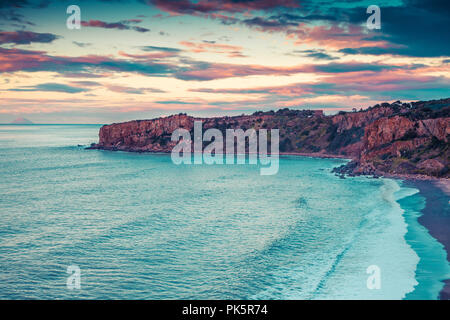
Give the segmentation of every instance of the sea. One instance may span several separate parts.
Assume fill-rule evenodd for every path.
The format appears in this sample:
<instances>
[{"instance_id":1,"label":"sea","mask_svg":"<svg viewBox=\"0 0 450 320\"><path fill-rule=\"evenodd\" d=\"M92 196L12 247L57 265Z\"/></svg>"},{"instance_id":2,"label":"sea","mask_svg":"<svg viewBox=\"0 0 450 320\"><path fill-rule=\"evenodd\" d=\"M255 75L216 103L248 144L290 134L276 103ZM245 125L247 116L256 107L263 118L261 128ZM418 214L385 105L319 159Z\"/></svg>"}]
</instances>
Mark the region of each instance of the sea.
<instances>
[{"instance_id":1,"label":"sea","mask_svg":"<svg viewBox=\"0 0 450 320\"><path fill-rule=\"evenodd\" d=\"M401 180L361 177L341 179L330 171L349 160L342 159L323 159L295 156L280 156L278 174L261 176L259 165L239 164L231 165L175 165L168 154L129 153L86 149L92 142L97 142L100 125L0 125L0 299L436 299L450 273L445 250L417 220L427 200L416 189L404 186Z\"/></svg>"}]
</instances>

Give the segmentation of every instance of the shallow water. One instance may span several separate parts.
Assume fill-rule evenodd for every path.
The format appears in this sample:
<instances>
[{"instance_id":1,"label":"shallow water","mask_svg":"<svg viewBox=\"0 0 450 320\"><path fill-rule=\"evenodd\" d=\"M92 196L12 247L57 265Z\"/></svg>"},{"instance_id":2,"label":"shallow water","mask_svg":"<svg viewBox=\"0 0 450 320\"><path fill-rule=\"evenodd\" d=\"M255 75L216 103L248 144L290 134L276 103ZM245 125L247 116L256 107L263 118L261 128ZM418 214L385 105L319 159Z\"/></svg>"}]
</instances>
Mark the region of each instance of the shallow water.
<instances>
[{"instance_id":1,"label":"shallow water","mask_svg":"<svg viewBox=\"0 0 450 320\"><path fill-rule=\"evenodd\" d=\"M416 221L424 200L415 189L401 187L395 180L364 178L339 179L329 171L346 161L338 159L318 159L290 156L281 157L278 175L261 176L257 165L174 165L169 155L146 154L85 150L83 146L96 141L99 125L36 125L31 126L0 126L0 298L7 299L80 299L342 299L402 299L417 286L416 298L437 298L445 260L438 243ZM67 266L78 265L81 270L81 289L67 290ZM377 265L381 272L381 289L367 289L367 267ZM423 266L425 271L441 268L424 279L418 271L420 245L429 249L424 261L435 259L436 263ZM410 246L416 240L419 246Z\"/></svg>"}]
</instances>

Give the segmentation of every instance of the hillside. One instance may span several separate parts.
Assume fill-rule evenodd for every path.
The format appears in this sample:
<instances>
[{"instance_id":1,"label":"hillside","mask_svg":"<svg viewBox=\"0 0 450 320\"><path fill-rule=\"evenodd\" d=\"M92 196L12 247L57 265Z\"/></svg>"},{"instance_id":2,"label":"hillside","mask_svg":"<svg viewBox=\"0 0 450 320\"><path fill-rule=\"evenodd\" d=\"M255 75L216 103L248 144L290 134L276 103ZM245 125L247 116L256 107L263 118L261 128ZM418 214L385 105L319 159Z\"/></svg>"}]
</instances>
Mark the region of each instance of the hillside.
<instances>
[{"instance_id":1,"label":"hillside","mask_svg":"<svg viewBox=\"0 0 450 320\"><path fill-rule=\"evenodd\" d=\"M103 126L99 134L99 143L90 147L96 149L117 150L139 152L170 152L176 143L171 141L171 133L178 128L184 128L192 132L194 120L203 120L203 129L216 128L225 133L225 129L280 129L280 153L304 153L320 156L343 156L353 159L349 164L336 170L338 173L355 175L362 174L380 175L387 174L416 174L440 177L449 177L450 98L446 99L408 103L395 102L376 105L364 110L349 112L341 112L337 115L325 116L321 110L297 110L281 109L277 111L257 112L253 114L230 117L196 118L183 114L149 120L139 120Z\"/></svg>"}]
</instances>

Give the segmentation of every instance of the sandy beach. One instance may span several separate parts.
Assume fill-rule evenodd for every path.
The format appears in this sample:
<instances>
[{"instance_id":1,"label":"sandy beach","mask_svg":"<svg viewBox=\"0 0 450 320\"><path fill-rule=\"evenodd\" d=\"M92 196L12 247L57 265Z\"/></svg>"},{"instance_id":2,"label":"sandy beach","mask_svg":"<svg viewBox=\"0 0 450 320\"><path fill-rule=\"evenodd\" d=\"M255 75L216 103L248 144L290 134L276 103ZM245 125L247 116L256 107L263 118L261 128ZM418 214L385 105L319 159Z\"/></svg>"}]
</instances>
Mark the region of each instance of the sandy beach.
<instances>
[{"instance_id":1,"label":"sandy beach","mask_svg":"<svg viewBox=\"0 0 450 320\"><path fill-rule=\"evenodd\" d=\"M389 178L400 179L404 181L406 185L417 188L426 200L426 206L422 211L423 215L418 219L419 223L428 229L430 234L437 240L444 245L447 255L447 259L450 263L450 234L448 230L450 230L450 211L449 207L450 187L450 179L431 177L433 176L410 174L383 174L384 177ZM348 157L316 153L280 153L280 155L289 155L313 157L324 158L350 158ZM450 300L450 279L446 279L444 287L440 293L439 300Z\"/></svg>"},{"instance_id":2,"label":"sandy beach","mask_svg":"<svg viewBox=\"0 0 450 320\"><path fill-rule=\"evenodd\" d=\"M450 211L449 207L450 185L450 179L433 179L429 180L421 179L405 179L405 184L419 189L420 193L426 198L426 206L422 211L423 215L418 220L422 225L428 229L430 234L441 243L443 244L447 253L447 260L450 260L450 234L448 230L450 230ZM439 297L442 300L450 300L450 279L447 279Z\"/></svg>"}]
</instances>

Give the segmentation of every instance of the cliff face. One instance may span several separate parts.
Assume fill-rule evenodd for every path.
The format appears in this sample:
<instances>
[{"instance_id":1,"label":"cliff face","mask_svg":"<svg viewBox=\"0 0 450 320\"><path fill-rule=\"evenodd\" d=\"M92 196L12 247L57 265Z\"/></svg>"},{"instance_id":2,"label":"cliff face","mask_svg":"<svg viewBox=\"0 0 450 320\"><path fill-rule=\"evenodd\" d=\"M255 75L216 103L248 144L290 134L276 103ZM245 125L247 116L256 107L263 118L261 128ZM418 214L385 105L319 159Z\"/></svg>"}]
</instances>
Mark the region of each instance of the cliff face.
<instances>
[{"instance_id":1,"label":"cliff face","mask_svg":"<svg viewBox=\"0 0 450 320\"><path fill-rule=\"evenodd\" d=\"M337 132L341 133L347 130L357 127L363 127L377 119L383 117L392 115L395 111L389 106L380 106L380 107L369 110L363 112L359 112L339 114L332 117L333 124L337 125Z\"/></svg>"},{"instance_id":2,"label":"cliff face","mask_svg":"<svg viewBox=\"0 0 450 320\"><path fill-rule=\"evenodd\" d=\"M365 132L363 139L363 148L360 156L358 160L359 164L354 173L385 173L404 174L408 173L438 176L448 176L450 154L449 149L450 123L450 118L442 118L419 120L414 121L402 116L397 116L390 118L382 118L375 121L367 126Z\"/></svg>"},{"instance_id":3,"label":"cliff face","mask_svg":"<svg viewBox=\"0 0 450 320\"><path fill-rule=\"evenodd\" d=\"M385 103L357 112L342 112L333 116L324 116L321 111L283 109L276 111L262 112L234 117L196 118L182 114L150 120L140 120L103 126L100 130L98 143L90 148L143 152L170 152L176 143L171 141L171 134L177 127L189 130L192 136L194 120L203 121L203 129L214 128L221 130L224 134L226 129L280 129L280 152L308 153L315 155L338 155L354 159L349 164L336 170L339 173L356 174L419 174L444 177L449 177L450 152L449 147L450 125L450 98L423 102L407 103L396 102L391 104Z\"/></svg>"},{"instance_id":4,"label":"cliff face","mask_svg":"<svg viewBox=\"0 0 450 320\"><path fill-rule=\"evenodd\" d=\"M366 124L363 136L361 140L361 148L359 153L352 162L335 171L342 173L357 174L372 174L376 175L391 174L412 174L443 177L449 177L450 152L449 147L450 125L450 98L441 100L415 103L409 106L394 104L390 106L392 111Z\"/></svg>"},{"instance_id":5,"label":"cliff face","mask_svg":"<svg viewBox=\"0 0 450 320\"><path fill-rule=\"evenodd\" d=\"M168 117L149 120L139 120L103 126L99 133L99 142L90 148L142 152L170 152L176 143L171 141L171 133L178 128L185 128L193 134L194 121L202 121L203 130L214 128L221 130L225 137L226 129L241 129L246 130L252 128L257 130L262 129L271 129L275 128L280 130L280 145L281 151L292 151L301 150L305 152L316 152L322 150L321 146L326 147L327 143L325 130L331 125L331 120L323 115L321 111L302 110L302 111L285 109L275 112L257 112L252 115L246 115L231 117L201 118L196 118L183 114L173 115ZM300 146L301 141L305 146ZM295 141L299 143L294 145Z\"/></svg>"},{"instance_id":6,"label":"cliff face","mask_svg":"<svg viewBox=\"0 0 450 320\"><path fill-rule=\"evenodd\" d=\"M144 152L168 152L176 143L170 141L171 133L178 128L184 128L190 130L193 126L194 118L184 115L175 115L166 118L162 118L151 120L139 120L103 126L100 130L99 135L99 143L95 146L100 149Z\"/></svg>"}]
</instances>

